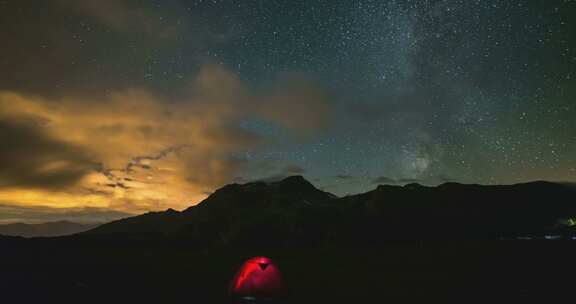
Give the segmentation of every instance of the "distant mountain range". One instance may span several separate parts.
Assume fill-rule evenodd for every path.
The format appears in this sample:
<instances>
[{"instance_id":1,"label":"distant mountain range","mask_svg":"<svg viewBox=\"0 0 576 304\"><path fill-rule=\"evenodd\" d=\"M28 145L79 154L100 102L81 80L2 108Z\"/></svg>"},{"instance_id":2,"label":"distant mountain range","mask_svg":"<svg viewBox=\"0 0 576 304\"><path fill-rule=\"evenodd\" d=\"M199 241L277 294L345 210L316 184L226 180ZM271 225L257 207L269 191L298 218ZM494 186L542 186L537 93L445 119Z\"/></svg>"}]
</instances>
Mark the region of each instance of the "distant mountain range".
<instances>
[{"instance_id":1,"label":"distant mountain range","mask_svg":"<svg viewBox=\"0 0 576 304\"><path fill-rule=\"evenodd\" d=\"M188 244L201 247L212 246L281 246L331 244L363 244L390 240L437 239L481 239L539 237L572 237L576 216L576 188L572 185L547 182L534 182L514 185L488 186L447 183L434 187L411 184L403 186L381 185L369 192L340 198L330 193L319 190L301 176L292 176L277 182L257 182L227 185L219 189L199 204L180 212L171 209L161 212L153 212L108 223L82 233L76 237L108 239L164 239L185 240Z\"/></svg>"},{"instance_id":2,"label":"distant mountain range","mask_svg":"<svg viewBox=\"0 0 576 304\"><path fill-rule=\"evenodd\" d=\"M38 224L15 223L9 224L0 224L0 235L9 236L34 237L50 237L68 235L86 231L95 228L99 224L82 224L66 221L59 221L55 222L49 222Z\"/></svg>"}]
</instances>

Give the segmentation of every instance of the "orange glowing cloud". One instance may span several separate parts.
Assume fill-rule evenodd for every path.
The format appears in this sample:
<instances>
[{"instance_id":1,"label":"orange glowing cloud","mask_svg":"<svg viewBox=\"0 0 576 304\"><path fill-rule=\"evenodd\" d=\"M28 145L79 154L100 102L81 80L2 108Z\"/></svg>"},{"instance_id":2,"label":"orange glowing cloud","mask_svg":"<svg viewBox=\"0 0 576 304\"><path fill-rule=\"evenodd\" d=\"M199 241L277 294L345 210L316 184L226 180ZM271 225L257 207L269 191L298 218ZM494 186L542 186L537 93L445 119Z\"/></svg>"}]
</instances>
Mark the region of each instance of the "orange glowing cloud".
<instances>
[{"instance_id":1,"label":"orange glowing cloud","mask_svg":"<svg viewBox=\"0 0 576 304\"><path fill-rule=\"evenodd\" d=\"M96 207L131 212L164 209L170 207L180 209L200 201L210 191L232 180L243 166L243 160L234 157L235 153L258 149L268 144L267 138L239 127L239 121L256 116L302 134L310 134L327 124L329 116L329 106L324 95L311 84L302 80L288 80L262 94L249 91L236 75L218 66L206 66L190 86L186 98L169 99L142 88L134 88L111 93L102 97L64 97L56 100L9 91L0 92L0 136L4 148L0 154L0 201L23 206L37 205L60 208Z\"/></svg>"}]
</instances>

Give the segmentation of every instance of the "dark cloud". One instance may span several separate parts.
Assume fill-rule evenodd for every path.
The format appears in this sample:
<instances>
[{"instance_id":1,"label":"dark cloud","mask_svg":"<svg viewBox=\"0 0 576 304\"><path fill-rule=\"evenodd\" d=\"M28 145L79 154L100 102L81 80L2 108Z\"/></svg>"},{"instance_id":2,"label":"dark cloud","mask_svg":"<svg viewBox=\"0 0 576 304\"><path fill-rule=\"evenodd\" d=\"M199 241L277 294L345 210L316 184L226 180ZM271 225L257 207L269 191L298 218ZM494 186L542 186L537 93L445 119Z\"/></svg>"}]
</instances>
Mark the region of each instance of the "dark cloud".
<instances>
[{"instance_id":1,"label":"dark cloud","mask_svg":"<svg viewBox=\"0 0 576 304\"><path fill-rule=\"evenodd\" d=\"M423 178L404 178L396 179L384 176L377 177L373 179L373 184L401 184L418 183L435 184L449 182L453 182L457 180L449 176L440 174L440 175Z\"/></svg>"},{"instance_id":2,"label":"dark cloud","mask_svg":"<svg viewBox=\"0 0 576 304\"><path fill-rule=\"evenodd\" d=\"M391 178L384 176L380 176L375 178L374 177L373 183L376 184L396 184L398 181L392 178Z\"/></svg>"},{"instance_id":3,"label":"dark cloud","mask_svg":"<svg viewBox=\"0 0 576 304\"><path fill-rule=\"evenodd\" d=\"M414 183L420 183L423 181L419 179L407 178L397 179L397 183L405 184Z\"/></svg>"},{"instance_id":4,"label":"dark cloud","mask_svg":"<svg viewBox=\"0 0 576 304\"><path fill-rule=\"evenodd\" d=\"M46 1L20 0L13 1L0 1L0 44L0 56L6 60L0 60L0 70L11 72L0 73L0 89L39 94L46 96L60 96L68 94L82 94L88 91L95 95L134 86L145 86L150 72L149 53L141 50L164 50L177 45L178 35L192 36L207 43L196 43L188 47L190 54L197 48L203 48L212 43L211 34L185 33L186 20L182 18L182 8L174 2L164 5L168 12L155 10L151 2L129 1L54 0ZM196 56L189 55L187 58L196 63ZM198 69L187 66L185 71L195 71Z\"/></svg>"},{"instance_id":5,"label":"dark cloud","mask_svg":"<svg viewBox=\"0 0 576 304\"><path fill-rule=\"evenodd\" d=\"M302 175L307 172L305 168L295 164L285 164L280 162L270 161L253 161L245 160L244 167L246 175L234 179L234 182L244 183L252 181L263 182L276 182L291 176L298 175Z\"/></svg>"},{"instance_id":6,"label":"dark cloud","mask_svg":"<svg viewBox=\"0 0 576 304\"><path fill-rule=\"evenodd\" d=\"M185 145L170 147L152 155L139 156L133 157L123 170L127 173L132 172L133 167L138 167L144 169L151 169L151 166L141 163L144 161L149 161L160 160L166 157L171 153L176 153L181 150L186 148L190 148L189 146Z\"/></svg>"},{"instance_id":7,"label":"dark cloud","mask_svg":"<svg viewBox=\"0 0 576 304\"><path fill-rule=\"evenodd\" d=\"M95 164L86 151L81 148L57 140L44 133L38 126L30 122L0 120L0 158L0 188L13 187L22 187L57 190L75 184L93 168Z\"/></svg>"},{"instance_id":8,"label":"dark cloud","mask_svg":"<svg viewBox=\"0 0 576 304\"><path fill-rule=\"evenodd\" d=\"M132 157L126 165L121 169L110 169L100 162L95 170L105 176L111 183L104 184L106 187L115 188L117 187L125 189L131 189L125 182L143 182L132 177L125 177L127 175L135 172L135 168L146 170L153 170L152 166L144 163L147 161L156 161L161 160L169 156L170 154L177 153L182 150L190 147L186 145L180 145L167 148L157 153L149 155L144 155Z\"/></svg>"},{"instance_id":9,"label":"dark cloud","mask_svg":"<svg viewBox=\"0 0 576 304\"><path fill-rule=\"evenodd\" d=\"M280 181L290 176L290 175L279 173L280 174L275 174L267 176L263 178L257 179L256 182L263 182L267 183L276 182Z\"/></svg>"},{"instance_id":10,"label":"dark cloud","mask_svg":"<svg viewBox=\"0 0 576 304\"><path fill-rule=\"evenodd\" d=\"M56 2L65 8L69 9L73 12L92 18L95 22L118 31L130 33L135 33L142 32L160 38L175 38L178 33L181 29L176 23L170 22L171 23L164 22L151 10L147 10L145 7L134 5L133 1L115 0L101 0L97 1L87 0L57 0Z\"/></svg>"},{"instance_id":11,"label":"dark cloud","mask_svg":"<svg viewBox=\"0 0 576 304\"><path fill-rule=\"evenodd\" d=\"M306 172L306 171L303 167L296 165L292 164L284 167L284 172L288 174L302 174Z\"/></svg>"},{"instance_id":12,"label":"dark cloud","mask_svg":"<svg viewBox=\"0 0 576 304\"><path fill-rule=\"evenodd\" d=\"M355 177L351 175L339 174L341 175L336 175L335 178L342 180L349 180L354 178Z\"/></svg>"},{"instance_id":13,"label":"dark cloud","mask_svg":"<svg viewBox=\"0 0 576 304\"><path fill-rule=\"evenodd\" d=\"M438 175L436 178L436 180L442 183L449 182L455 182L458 180L450 176L446 175Z\"/></svg>"}]
</instances>

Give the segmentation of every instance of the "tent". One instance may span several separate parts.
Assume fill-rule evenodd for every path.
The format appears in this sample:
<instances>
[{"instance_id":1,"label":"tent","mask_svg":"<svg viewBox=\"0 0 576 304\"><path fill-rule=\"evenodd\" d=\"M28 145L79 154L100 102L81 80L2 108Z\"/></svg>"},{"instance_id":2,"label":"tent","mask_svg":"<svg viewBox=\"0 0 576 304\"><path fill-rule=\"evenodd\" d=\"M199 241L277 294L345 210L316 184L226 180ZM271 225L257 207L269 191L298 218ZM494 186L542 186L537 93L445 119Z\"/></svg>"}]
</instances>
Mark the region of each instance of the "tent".
<instances>
[{"instance_id":1,"label":"tent","mask_svg":"<svg viewBox=\"0 0 576 304\"><path fill-rule=\"evenodd\" d=\"M272 299L284 297L286 290L285 283L277 266L272 260L266 257L254 257L247 260L237 272L230 285L230 295L237 298L250 299Z\"/></svg>"}]
</instances>

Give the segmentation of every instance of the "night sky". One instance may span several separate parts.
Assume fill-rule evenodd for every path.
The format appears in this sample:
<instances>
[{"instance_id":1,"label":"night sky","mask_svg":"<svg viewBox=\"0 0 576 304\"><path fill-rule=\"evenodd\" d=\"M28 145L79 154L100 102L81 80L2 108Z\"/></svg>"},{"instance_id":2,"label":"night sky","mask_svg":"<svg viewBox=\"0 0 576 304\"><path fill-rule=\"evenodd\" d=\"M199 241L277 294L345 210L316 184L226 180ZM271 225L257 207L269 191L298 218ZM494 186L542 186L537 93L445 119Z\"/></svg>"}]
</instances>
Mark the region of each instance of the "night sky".
<instances>
[{"instance_id":1,"label":"night sky","mask_svg":"<svg viewBox=\"0 0 576 304\"><path fill-rule=\"evenodd\" d=\"M183 1L5 0L0 5L0 222L24 221L33 222L65 218L84 222L109 220L123 215L170 208L181 209L198 202L223 184L256 180L273 181L288 175L303 175L320 188L341 195L371 190L378 184L404 184L416 182L431 185L449 182L504 184L536 180L576 182L576 0L383 1L293 0Z\"/></svg>"}]
</instances>

